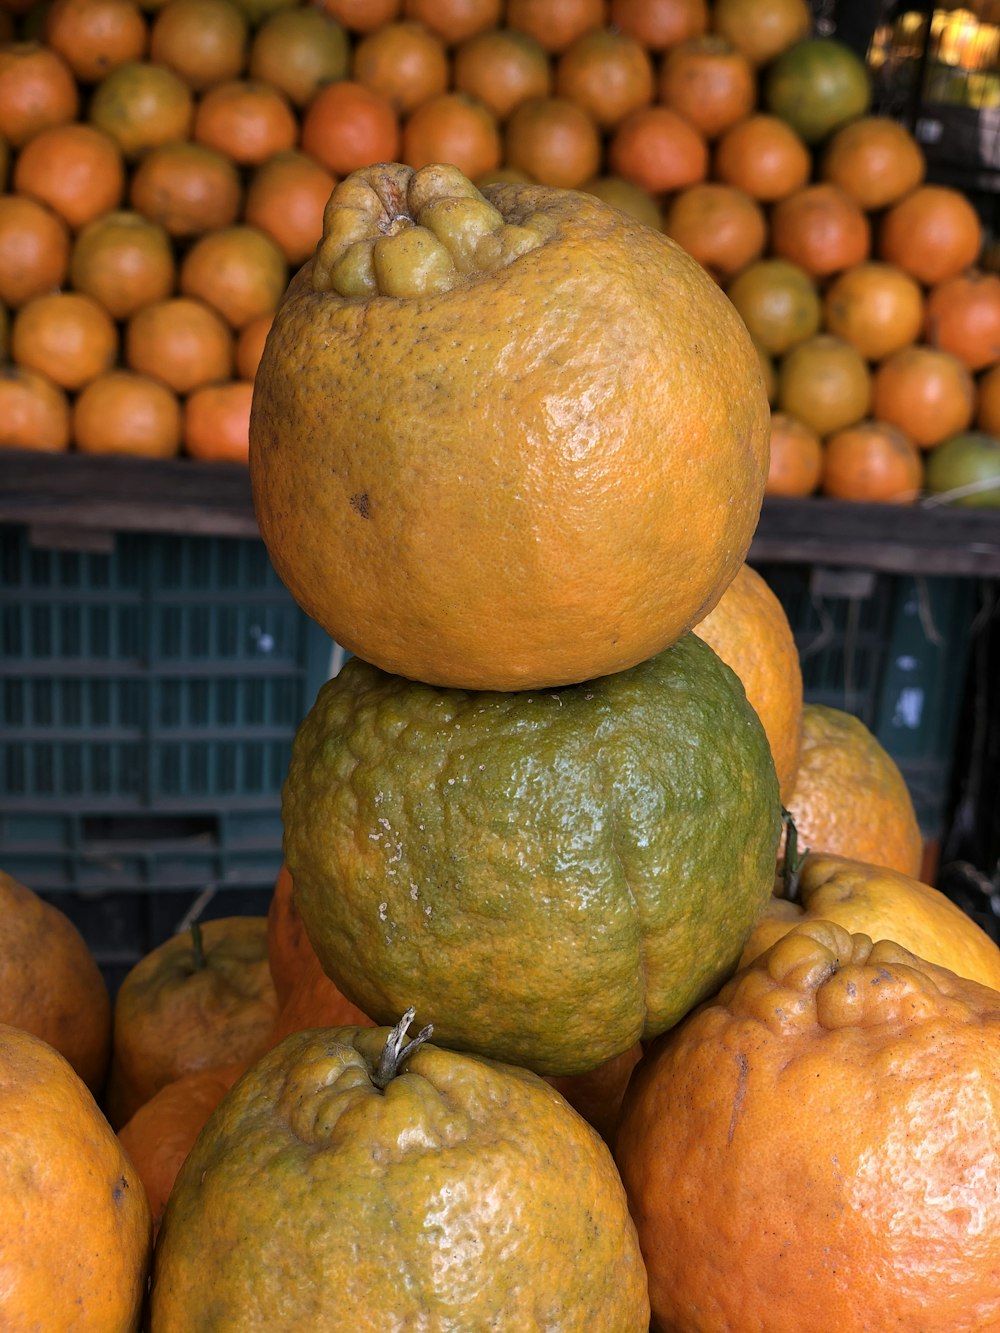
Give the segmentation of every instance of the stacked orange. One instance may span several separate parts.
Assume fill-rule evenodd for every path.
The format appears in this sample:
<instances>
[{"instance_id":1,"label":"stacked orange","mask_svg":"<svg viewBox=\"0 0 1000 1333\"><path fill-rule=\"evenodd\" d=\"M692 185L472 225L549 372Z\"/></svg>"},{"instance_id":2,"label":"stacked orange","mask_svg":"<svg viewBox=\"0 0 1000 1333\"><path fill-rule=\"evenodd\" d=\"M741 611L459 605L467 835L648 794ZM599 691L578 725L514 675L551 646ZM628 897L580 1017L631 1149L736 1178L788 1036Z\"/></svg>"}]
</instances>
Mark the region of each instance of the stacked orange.
<instances>
[{"instance_id":1,"label":"stacked orange","mask_svg":"<svg viewBox=\"0 0 1000 1333\"><path fill-rule=\"evenodd\" d=\"M321 233L323 208L337 179L374 161L451 162L477 182L503 177L591 191L677 238L726 287L754 333L772 390L775 433L770 493L907 502L921 491L926 453L957 430L1000 425L1000 276L976 270L983 239L978 215L958 191L926 184L923 153L907 129L870 111L865 66L836 42L811 38L807 0L378 0L325 0L317 5L277 0L0 0L0 342L9 368L0 381L0 446L245 461L252 380L272 315L290 276L311 253ZM806 111L795 100L795 80L812 88Z\"/></svg>"}]
</instances>

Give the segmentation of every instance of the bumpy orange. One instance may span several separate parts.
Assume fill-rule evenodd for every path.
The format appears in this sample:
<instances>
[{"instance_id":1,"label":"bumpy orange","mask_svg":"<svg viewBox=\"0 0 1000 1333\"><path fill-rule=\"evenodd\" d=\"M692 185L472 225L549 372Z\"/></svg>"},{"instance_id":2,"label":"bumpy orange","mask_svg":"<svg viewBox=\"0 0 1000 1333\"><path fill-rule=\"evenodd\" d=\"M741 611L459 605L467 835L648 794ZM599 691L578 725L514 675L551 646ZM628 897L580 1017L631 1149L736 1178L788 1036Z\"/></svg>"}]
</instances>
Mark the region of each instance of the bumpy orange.
<instances>
[{"instance_id":1,"label":"bumpy orange","mask_svg":"<svg viewBox=\"0 0 1000 1333\"><path fill-rule=\"evenodd\" d=\"M799 655L792 628L782 604L764 578L748 564L743 566L710 615L694 626L694 633L704 640L741 679L748 699L761 721L771 749L782 799L788 801L798 769L802 737L803 685Z\"/></svg>"},{"instance_id":2,"label":"bumpy orange","mask_svg":"<svg viewBox=\"0 0 1000 1333\"><path fill-rule=\"evenodd\" d=\"M84 937L65 913L4 872L0 871L0 1021L30 1032L48 1042L67 1059L95 1096L101 1095L111 1051L112 1009L107 984Z\"/></svg>"},{"instance_id":3,"label":"bumpy orange","mask_svg":"<svg viewBox=\"0 0 1000 1333\"><path fill-rule=\"evenodd\" d=\"M188 1071L243 1060L248 1061L264 1050L279 1009L268 962L266 917L234 916L207 921L158 945L136 964L122 982L115 1000L112 1054L105 1106L111 1123L118 1129L161 1088Z\"/></svg>"},{"instance_id":4,"label":"bumpy orange","mask_svg":"<svg viewBox=\"0 0 1000 1333\"><path fill-rule=\"evenodd\" d=\"M146 1192L156 1234L177 1174L208 1117L246 1067L243 1061L190 1071L160 1089L142 1105L118 1132L119 1140L130 1158Z\"/></svg>"},{"instance_id":5,"label":"bumpy orange","mask_svg":"<svg viewBox=\"0 0 1000 1333\"><path fill-rule=\"evenodd\" d=\"M753 931L743 951L741 966L755 959L795 925L807 920L829 920L854 933L864 933L874 940L891 939L921 957L969 979L1000 990L1000 948L972 918L936 888L887 868L831 854L809 853L801 867L795 900L774 896Z\"/></svg>"},{"instance_id":6,"label":"bumpy orange","mask_svg":"<svg viewBox=\"0 0 1000 1333\"><path fill-rule=\"evenodd\" d=\"M151 1295L149 1333L242 1333L294 1327L347 1333L408 1328L437 1333L458 1329L545 1329L567 1333L646 1333L649 1316L646 1280L620 1180L608 1147L547 1083L523 1070L406 1039L411 1009L395 1030L339 1027L291 1035L243 1076L209 1119L175 1183L158 1239Z\"/></svg>"},{"instance_id":7,"label":"bumpy orange","mask_svg":"<svg viewBox=\"0 0 1000 1333\"><path fill-rule=\"evenodd\" d=\"M794 787L787 805L795 821L800 848L839 854L892 869L911 877L918 877L922 866L923 841L912 797L899 766L866 725L858 718L843 710L807 701L802 716L802 750Z\"/></svg>"},{"instance_id":8,"label":"bumpy orange","mask_svg":"<svg viewBox=\"0 0 1000 1333\"><path fill-rule=\"evenodd\" d=\"M648 1271L655 1328L697 1333L766 1329L768 1333L853 1333L892 1329L902 1333L984 1333L1000 1323L1000 993L920 959L892 941L875 942L827 921L794 929L647 1052L626 1092L616 1150Z\"/></svg>"},{"instance_id":9,"label":"bumpy orange","mask_svg":"<svg viewBox=\"0 0 1000 1333\"><path fill-rule=\"evenodd\" d=\"M267 912L267 951L269 968L279 1008L285 1003L296 984L303 964L314 952L305 931L305 926L295 905L292 879L287 867L284 863L279 870Z\"/></svg>"},{"instance_id":10,"label":"bumpy orange","mask_svg":"<svg viewBox=\"0 0 1000 1333\"><path fill-rule=\"evenodd\" d=\"M354 657L323 687L296 735L281 802L286 854L299 910L322 966L351 1001L381 1024L413 1004L420 1022L433 1022L437 1043L556 1075L586 1073L671 1025L729 976L772 889L781 823L778 784L764 729L734 672L693 632L632 669L554 691L498 692L446 690L392 676Z\"/></svg>"},{"instance_id":11,"label":"bumpy orange","mask_svg":"<svg viewBox=\"0 0 1000 1333\"><path fill-rule=\"evenodd\" d=\"M701 268L670 239L590 195L525 184L493 184L480 191L454 168L380 164L354 174L337 185L326 208L324 238L284 295L258 369L250 427L250 469L259 527L279 574L301 605L349 651L393 673L441 685L509 690L568 684L626 668L656 653L709 611L740 566L758 520L768 461L768 406L757 354L735 310Z\"/></svg>"},{"instance_id":12,"label":"bumpy orange","mask_svg":"<svg viewBox=\"0 0 1000 1333\"><path fill-rule=\"evenodd\" d=\"M10 1333L71 1329L76 1333L133 1333L139 1326L151 1248L151 1218L142 1182L86 1086L60 1053L36 1036L0 1023L0 1326Z\"/></svg>"}]
</instances>

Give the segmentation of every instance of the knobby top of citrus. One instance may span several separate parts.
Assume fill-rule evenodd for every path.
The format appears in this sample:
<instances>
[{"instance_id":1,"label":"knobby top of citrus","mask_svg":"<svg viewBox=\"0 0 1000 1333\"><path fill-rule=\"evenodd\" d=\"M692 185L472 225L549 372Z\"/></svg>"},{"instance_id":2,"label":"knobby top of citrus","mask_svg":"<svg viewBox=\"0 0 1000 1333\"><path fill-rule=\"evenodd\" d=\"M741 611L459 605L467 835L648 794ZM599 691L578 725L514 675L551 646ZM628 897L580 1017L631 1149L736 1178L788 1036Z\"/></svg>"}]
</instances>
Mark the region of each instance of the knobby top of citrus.
<instances>
[{"instance_id":1,"label":"knobby top of citrus","mask_svg":"<svg viewBox=\"0 0 1000 1333\"><path fill-rule=\"evenodd\" d=\"M802 856L800 847L797 868L797 901L812 920L833 920L854 934L863 933L874 939L891 939L921 958L1000 991L1000 948L970 915L939 890L890 868L834 854L813 852ZM755 944L758 933L764 942L744 957L748 959L762 953L778 935L768 936L769 929L777 929L777 921L768 924L765 919L755 931L747 948ZM786 845L785 859L788 863L790 840Z\"/></svg>"},{"instance_id":2,"label":"knobby top of citrus","mask_svg":"<svg viewBox=\"0 0 1000 1333\"><path fill-rule=\"evenodd\" d=\"M323 235L313 263L312 281L315 291L334 291L345 297L367 298L377 295L405 298L444 292L469 275L494 272L543 243L552 231L552 221L541 211L533 213L523 225L508 221L456 167L434 163L417 170L395 162L364 168L346 178L336 186L325 209Z\"/></svg>"},{"instance_id":3,"label":"knobby top of citrus","mask_svg":"<svg viewBox=\"0 0 1000 1333\"><path fill-rule=\"evenodd\" d=\"M873 941L867 934L850 932L834 922L819 920L797 925L724 988L717 999L733 1013L754 1018L777 1031L805 1034L821 1029L829 1031L850 1028L884 1029L892 1040L900 1027L942 1020L956 1025L977 1021L975 1004L991 991L920 958L892 940ZM1000 1014L1000 995L994 1009Z\"/></svg>"}]
</instances>

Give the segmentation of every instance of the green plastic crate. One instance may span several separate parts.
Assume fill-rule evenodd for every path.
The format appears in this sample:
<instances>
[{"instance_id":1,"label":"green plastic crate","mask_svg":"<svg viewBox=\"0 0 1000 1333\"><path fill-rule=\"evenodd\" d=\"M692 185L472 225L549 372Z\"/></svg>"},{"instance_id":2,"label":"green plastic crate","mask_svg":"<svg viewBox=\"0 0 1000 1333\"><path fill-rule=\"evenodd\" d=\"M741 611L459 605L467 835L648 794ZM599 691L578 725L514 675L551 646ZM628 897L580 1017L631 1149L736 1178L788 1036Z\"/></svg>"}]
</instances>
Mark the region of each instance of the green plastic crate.
<instances>
[{"instance_id":1,"label":"green plastic crate","mask_svg":"<svg viewBox=\"0 0 1000 1333\"><path fill-rule=\"evenodd\" d=\"M865 723L898 764L911 791L922 832L928 841L939 837L949 809L958 723L977 603L977 581L960 577L898 575L868 570L796 565L762 564L757 567L781 601L793 630L801 661L805 700L849 711Z\"/></svg>"},{"instance_id":2,"label":"green plastic crate","mask_svg":"<svg viewBox=\"0 0 1000 1333\"><path fill-rule=\"evenodd\" d=\"M261 909L281 863L280 793L295 732L324 680L336 671L345 654L293 603L257 539L119 533L107 553L33 547L26 526L0 527L0 867L61 906L84 930L102 963L118 966L161 942L198 897L211 900L211 915Z\"/></svg>"}]
</instances>

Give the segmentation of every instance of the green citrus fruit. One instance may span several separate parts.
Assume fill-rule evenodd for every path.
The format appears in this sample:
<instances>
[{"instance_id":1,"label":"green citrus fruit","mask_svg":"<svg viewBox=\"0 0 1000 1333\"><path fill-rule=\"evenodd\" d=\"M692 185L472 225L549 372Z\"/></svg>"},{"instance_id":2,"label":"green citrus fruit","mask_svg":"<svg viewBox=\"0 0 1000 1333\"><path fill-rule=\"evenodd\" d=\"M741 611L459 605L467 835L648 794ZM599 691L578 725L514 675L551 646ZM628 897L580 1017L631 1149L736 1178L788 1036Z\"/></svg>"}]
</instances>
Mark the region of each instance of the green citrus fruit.
<instances>
[{"instance_id":1,"label":"green citrus fruit","mask_svg":"<svg viewBox=\"0 0 1000 1333\"><path fill-rule=\"evenodd\" d=\"M871 103L871 81L865 62L848 46L831 38L808 38L788 48L768 67L763 83L763 101L766 109L789 123L808 144L818 143L847 121L867 113Z\"/></svg>"},{"instance_id":2,"label":"green citrus fruit","mask_svg":"<svg viewBox=\"0 0 1000 1333\"><path fill-rule=\"evenodd\" d=\"M984 432L971 431L951 436L927 453L925 471L925 485L928 493L941 495L953 491L957 492L948 503L966 507L1000 508L1000 439Z\"/></svg>"},{"instance_id":3,"label":"green citrus fruit","mask_svg":"<svg viewBox=\"0 0 1000 1333\"><path fill-rule=\"evenodd\" d=\"M765 734L736 676L703 641L688 633L671 648L626 671L558 690L500 693L454 691L405 680L353 658L322 690L297 734L283 796L285 849L300 914L325 970L364 1013L386 1023L412 1002L439 1042L552 1074L583 1073L670 1025L719 985L733 966L771 887L781 823L777 781Z\"/></svg>"},{"instance_id":4,"label":"green citrus fruit","mask_svg":"<svg viewBox=\"0 0 1000 1333\"><path fill-rule=\"evenodd\" d=\"M409 1011L395 1030L355 1028L314 1029L292 1034L248 1071L210 1117L178 1176L159 1233L152 1286L150 1333L254 1333L291 1328L351 1333L361 1330L560 1330L564 1333L645 1333L650 1322L645 1269L619 1177L608 1147L550 1086L527 1071L424 1044L413 1050L405 1043Z\"/></svg>"},{"instance_id":5,"label":"green citrus fruit","mask_svg":"<svg viewBox=\"0 0 1000 1333\"><path fill-rule=\"evenodd\" d=\"M727 285L727 295L743 319L753 338L772 356L782 356L795 345L819 332L822 320L822 301L816 283L808 273L796 264L779 258L765 258L749 264Z\"/></svg>"}]
</instances>

